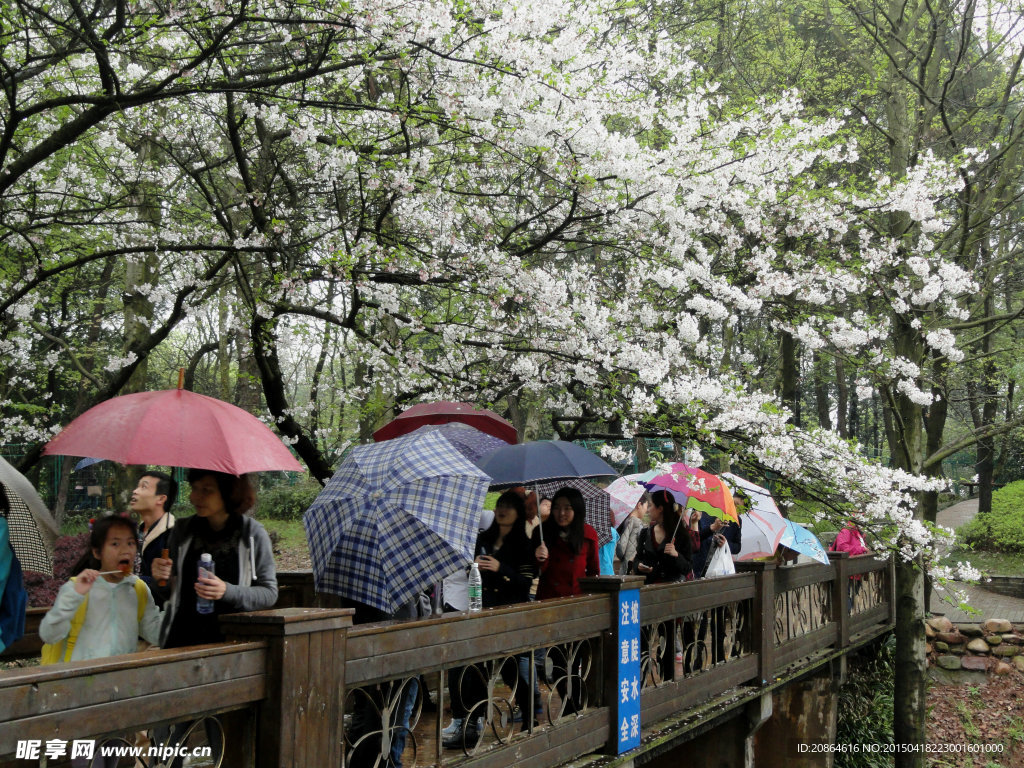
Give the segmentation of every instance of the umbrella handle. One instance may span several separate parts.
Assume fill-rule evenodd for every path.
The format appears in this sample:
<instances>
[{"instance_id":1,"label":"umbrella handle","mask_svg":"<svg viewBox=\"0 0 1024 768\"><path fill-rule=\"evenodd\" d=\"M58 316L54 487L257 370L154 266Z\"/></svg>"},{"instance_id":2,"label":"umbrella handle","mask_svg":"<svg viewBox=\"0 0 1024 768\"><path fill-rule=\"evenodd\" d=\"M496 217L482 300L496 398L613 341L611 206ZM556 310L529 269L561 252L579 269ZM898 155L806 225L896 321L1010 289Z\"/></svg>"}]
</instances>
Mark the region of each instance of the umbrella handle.
<instances>
[{"instance_id":1,"label":"umbrella handle","mask_svg":"<svg viewBox=\"0 0 1024 768\"><path fill-rule=\"evenodd\" d=\"M543 529L542 530L543 522L540 515L540 498L538 488L535 484L533 488L533 492L536 498L538 523L537 523L541 545L544 544Z\"/></svg>"},{"instance_id":2,"label":"umbrella handle","mask_svg":"<svg viewBox=\"0 0 1024 768\"><path fill-rule=\"evenodd\" d=\"M161 552L161 559L169 559L169 549L164 548ZM160 579L158 582L158 586L163 587L167 585L166 579Z\"/></svg>"},{"instance_id":3,"label":"umbrella handle","mask_svg":"<svg viewBox=\"0 0 1024 768\"><path fill-rule=\"evenodd\" d=\"M680 514L677 520L676 526L670 539L668 540L674 543L677 534L681 523L683 518L683 514Z\"/></svg>"}]
</instances>

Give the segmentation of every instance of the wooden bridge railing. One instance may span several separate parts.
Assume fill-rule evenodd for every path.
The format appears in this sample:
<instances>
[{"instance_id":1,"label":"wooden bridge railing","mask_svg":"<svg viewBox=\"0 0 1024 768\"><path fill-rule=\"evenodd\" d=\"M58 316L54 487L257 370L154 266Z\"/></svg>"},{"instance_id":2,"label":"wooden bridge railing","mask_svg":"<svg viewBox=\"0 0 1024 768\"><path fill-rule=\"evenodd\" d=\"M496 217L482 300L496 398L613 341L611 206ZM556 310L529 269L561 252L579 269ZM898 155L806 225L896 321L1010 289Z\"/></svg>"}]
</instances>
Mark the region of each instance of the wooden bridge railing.
<instances>
[{"instance_id":1,"label":"wooden bridge railing","mask_svg":"<svg viewBox=\"0 0 1024 768\"><path fill-rule=\"evenodd\" d=\"M620 697L633 694L617 680L619 591L638 585L635 577L594 579L583 597L412 621L352 626L349 610L291 607L223 618L232 643L186 650L154 651L106 660L0 672L0 764L29 765L12 757L19 739L84 739L138 730L204 715L221 716L229 733L225 765L326 766L372 764L405 739L405 763L470 766L556 766L584 754L615 749ZM852 559L839 552L830 564L776 568L773 563L743 564L735 577L647 587L639 590L640 722L645 728L735 690L767 691L777 679L893 625L892 566L869 555ZM468 704L471 718L486 717L485 736L456 750L441 747L442 717L429 725L416 708L405 730L402 710L416 698L407 694L417 682L427 678L443 698L468 675L485 694ZM514 724L515 688L520 683L539 695L543 711L537 723ZM313 603L309 575L282 574L282 601ZM509 671L522 665L525 674L519 683Z\"/></svg>"}]
</instances>

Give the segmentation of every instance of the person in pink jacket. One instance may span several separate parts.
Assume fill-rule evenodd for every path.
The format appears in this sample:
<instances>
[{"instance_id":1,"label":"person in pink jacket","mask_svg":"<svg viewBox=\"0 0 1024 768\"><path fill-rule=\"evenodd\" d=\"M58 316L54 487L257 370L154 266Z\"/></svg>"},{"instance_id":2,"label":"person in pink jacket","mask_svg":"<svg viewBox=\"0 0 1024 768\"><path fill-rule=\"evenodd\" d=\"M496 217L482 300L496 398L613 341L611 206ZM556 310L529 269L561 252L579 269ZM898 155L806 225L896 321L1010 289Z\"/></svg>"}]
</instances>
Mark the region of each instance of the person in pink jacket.
<instances>
[{"instance_id":1,"label":"person in pink jacket","mask_svg":"<svg viewBox=\"0 0 1024 768\"><path fill-rule=\"evenodd\" d=\"M866 545L862 534L853 520L848 520L845 526L838 534L831 547L832 551L841 551L848 552L851 557L868 553L869 551ZM861 587L861 576L857 574L850 577L849 594L849 608L852 614L855 598Z\"/></svg>"},{"instance_id":2,"label":"person in pink jacket","mask_svg":"<svg viewBox=\"0 0 1024 768\"><path fill-rule=\"evenodd\" d=\"M843 551L848 552L851 557L867 553L869 551L865 544L863 536L856 524L853 520L848 520L845 526L838 534L832 546L832 551Z\"/></svg>"}]
</instances>

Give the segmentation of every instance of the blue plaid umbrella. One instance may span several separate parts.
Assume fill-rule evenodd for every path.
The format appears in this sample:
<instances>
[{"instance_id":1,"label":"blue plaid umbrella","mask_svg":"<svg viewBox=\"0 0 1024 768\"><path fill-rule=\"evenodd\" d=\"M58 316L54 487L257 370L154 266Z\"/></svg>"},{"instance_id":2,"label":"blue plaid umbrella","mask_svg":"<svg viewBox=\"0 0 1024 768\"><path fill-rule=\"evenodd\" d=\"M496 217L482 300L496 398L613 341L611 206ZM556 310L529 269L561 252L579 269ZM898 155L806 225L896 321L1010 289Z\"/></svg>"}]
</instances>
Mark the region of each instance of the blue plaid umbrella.
<instances>
[{"instance_id":1,"label":"blue plaid umbrella","mask_svg":"<svg viewBox=\"0 0 1024 768\"><path fill-rule=\"evenodd\" d=\"M469 425L457 422L450 422L442 425L428 425L419 428L408 434L416 434L425 432L436 431L445 437L452 445L456 449L471 462L476 463L492 453L499 448L508 445L505 441L481 431Z\"/></svg>"},{"instance_id":2,"label":"blue plaid umbrella","mask_svg":"<svg viewBox=\"0 0 1024 768\"><path fill-rule=\"evenodd\" d=\"M445 438L433 431L357 447L351 452L302 518L308 539L317 590L335 594L393 613L429 586L472 562L479 518L490 478L462 456Z\"/></svg>"}]
</instances>

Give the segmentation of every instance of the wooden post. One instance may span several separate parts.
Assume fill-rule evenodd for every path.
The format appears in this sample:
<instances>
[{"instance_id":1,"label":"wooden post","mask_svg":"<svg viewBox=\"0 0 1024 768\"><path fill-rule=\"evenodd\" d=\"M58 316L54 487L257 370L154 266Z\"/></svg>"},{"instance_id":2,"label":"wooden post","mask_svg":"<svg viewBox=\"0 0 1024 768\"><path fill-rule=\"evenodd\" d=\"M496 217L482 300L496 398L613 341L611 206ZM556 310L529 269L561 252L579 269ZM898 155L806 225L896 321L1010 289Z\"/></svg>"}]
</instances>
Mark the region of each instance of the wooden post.
<instances>
[{"instance_id":1,"label":"wooden post","mask_svg":"<svg viewBox=\"0 0 1024 768\"><path fill-rule=\"evenodd\" d=\"M835 570L835 579L833 583L832 596L834 615L837 627L836 647L840 649L847 647L850 641L850 608L849 555L847 551L829 551L828 555Z\"/></svg>"},{"instance_id":2,"label":"wooden post","mask_svg":"<svg viewBox=\"0 0 1024 768\"><path fill-rule=\"evenodd\" d=\"M752 613L752 644L758 654L758 684L762 686L767 685L774 680L775 652L775 572L778 565L773 561L746 561L734 563L737 572L755 573L755 590Z\"/></svg>"},{"instance_id":3,"label":"wooden post","mask_svg":"<svg viewBox=\"0 0 1024 768\"><path fill-rule=\"evenodd\" d=\"M342 762L344 690L347 631L352 623L352 609L287 608L259 612L232 614L221 617L221 624L228 639L265 639L269 645L266 679L266 694L257 716L256 763L257 768L304 768L308 766L340 766Z\"/></svg>"},{"instance_id":4,"label":"wooden post","mask_svg":"<svg viewBox=\"0 0 1024 768\"><path fill-rule=\"evenodd\" d=\"M607 754L618 755L639 745L641 675L640 671L639 614L639 589L645 583L642 576L603 576L579 579L581 588L585 593L604 593L609 595L610 628L603 638L600 669L596 678L602 686L602 701L609 709L609 733L605 748ZM622 598L628 597L628 592L635 596L636 610L623 615ZM620 670L635 665L635 673L627 681L627 689L623 692ZM624 652L630 655L628 664L620 664ZM630 628L635 636L635 648L630 639ZM626 724L626 736L623 737L623 720ZM636 738L632 737L635 726ZM636 723L631 722L635 714Z\"/></svg>"}]
</instances>

